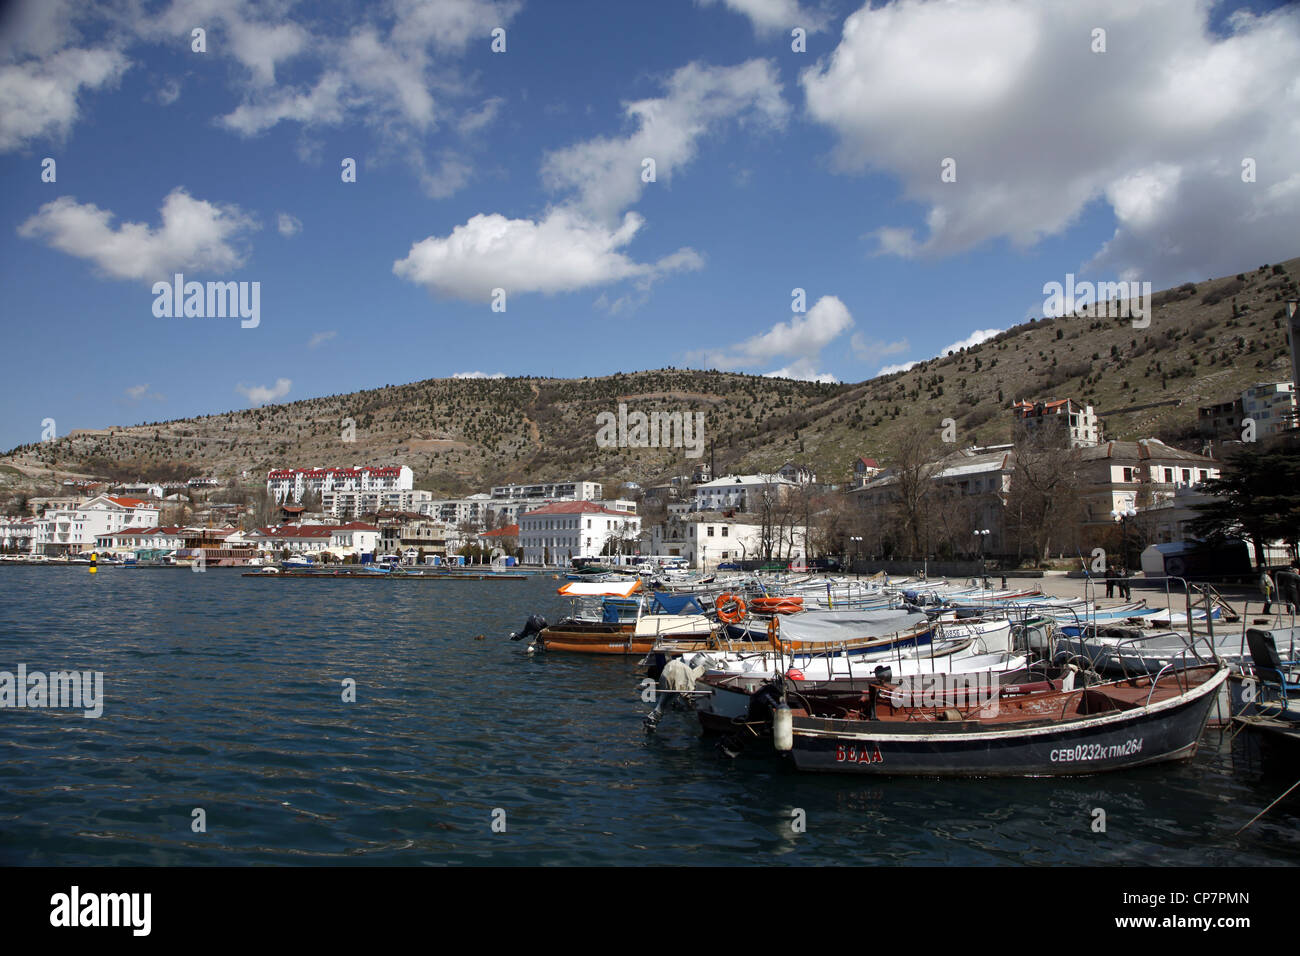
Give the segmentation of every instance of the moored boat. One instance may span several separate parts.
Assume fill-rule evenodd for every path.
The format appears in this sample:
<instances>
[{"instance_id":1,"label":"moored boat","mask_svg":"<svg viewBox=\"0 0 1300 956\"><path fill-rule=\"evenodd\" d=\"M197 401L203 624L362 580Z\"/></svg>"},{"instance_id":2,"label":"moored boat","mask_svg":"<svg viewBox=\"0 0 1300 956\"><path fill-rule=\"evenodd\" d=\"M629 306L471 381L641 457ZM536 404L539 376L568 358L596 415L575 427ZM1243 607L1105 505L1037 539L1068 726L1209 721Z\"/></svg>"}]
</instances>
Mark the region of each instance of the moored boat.
<instances>
[{"instance_id":1,"label":"moored boat","mask_svg":"<svg viewBox=\"0 0 1300 956\"><path fill-rule=\"evenodd\" d=\"M791 750L795 766L803 771L891 775L950 776L1049 776L1091 774L1192 757L1219 689L1229 674L1227 666L1207 665L1073 689L982 701L971 708L895 706L874 688L862 710L846 717L829 718L794 709L791 721Z\"/></svg>"}]
</instances>

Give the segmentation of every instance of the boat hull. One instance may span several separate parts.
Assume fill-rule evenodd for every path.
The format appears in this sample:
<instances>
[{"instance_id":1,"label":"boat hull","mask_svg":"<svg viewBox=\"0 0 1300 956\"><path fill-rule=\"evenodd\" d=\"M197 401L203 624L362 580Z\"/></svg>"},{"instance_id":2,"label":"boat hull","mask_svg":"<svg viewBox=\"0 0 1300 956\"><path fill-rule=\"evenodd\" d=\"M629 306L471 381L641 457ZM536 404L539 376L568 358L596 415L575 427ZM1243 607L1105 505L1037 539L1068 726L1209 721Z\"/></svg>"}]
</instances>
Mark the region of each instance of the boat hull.
<instances>
[{"instance_id":1,"label":"boat hull","mask_svg":"<svg viewBox=\"0 0 1300 956\"><path fill-rule=\"evenodd\" d=\"M1029 726L976 721L895 721L845 720L798 716L793 719L793 760L798 770L888 776L1075 776L1118 770L1192 757L1227 669L1222 669L1188 692L1145 707L1064 721L1041 721Z\"/></svg>"}]
</instances>

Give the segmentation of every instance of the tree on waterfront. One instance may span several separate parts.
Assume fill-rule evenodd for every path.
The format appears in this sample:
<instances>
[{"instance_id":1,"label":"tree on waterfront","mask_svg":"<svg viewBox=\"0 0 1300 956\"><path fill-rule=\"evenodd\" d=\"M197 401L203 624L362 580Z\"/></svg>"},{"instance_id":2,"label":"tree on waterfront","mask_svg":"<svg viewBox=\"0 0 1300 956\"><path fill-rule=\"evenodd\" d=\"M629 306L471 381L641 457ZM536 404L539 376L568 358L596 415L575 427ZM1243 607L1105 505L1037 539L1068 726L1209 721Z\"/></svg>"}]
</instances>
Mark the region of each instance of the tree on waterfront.
<instances>
[{"instance_id":1,"label":"tree on waterfront","mask_svg":"<svg viewBox=\"0 0 1300 956\"><path fill-rule=\"evenodd\" d=\"M1037 562L1047 558L1054 543L1060 552L1068 545L1079 515L1079 449L1070 447L1065 431L1055 428L1028 429L1022 425L1017 428L1014 444L1014 466L1006 512L1008 524L1015 529L1019 552L1025 543L1031 544L1033 560Z\"/></svg>"},{"instance_id":2,"label":"tree on waterfront","mask_svg":"<svg viewBox=\"0 0 1300 956\"><path fill-rule=\"evenodd\" d=\"M1214 544L1231 537L1241 537L1251 541L1257 565L1265 565L1264 547L1269 541L1283 540L1295 558L1300 540L1300 445L1292 442L1265 449L1245 446L1227 459L1220 478L1207 480L1201 488L1215 500L1192 507L1201 514L1188 525L1191 533Z\"/></svg>"}]
</instances>

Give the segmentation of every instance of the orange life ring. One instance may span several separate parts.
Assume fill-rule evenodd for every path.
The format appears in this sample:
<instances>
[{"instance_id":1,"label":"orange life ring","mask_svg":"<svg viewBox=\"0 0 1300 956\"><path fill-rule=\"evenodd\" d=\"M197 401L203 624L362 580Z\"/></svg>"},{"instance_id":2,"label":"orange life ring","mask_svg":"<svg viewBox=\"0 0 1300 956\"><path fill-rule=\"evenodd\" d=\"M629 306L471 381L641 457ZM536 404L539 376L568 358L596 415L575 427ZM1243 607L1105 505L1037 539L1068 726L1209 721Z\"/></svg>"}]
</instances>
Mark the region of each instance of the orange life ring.
<instances>
[{"instance_id":1,"label":"orange life ring","mask_svg":"<svg viewBox=\"0 0 1300 956\"><path fill-rule=\"evenodd\" d=\"M777 614L793 614L802 611L803 597L767 597L754 599L753 604L755 610L762 613Z\"/></svg>"},{"instance_id":2,"label":"orange life ring","mask_svg":"<svg viewBox=\"0 0 1300 956\"><path fill-rule=\"evenodd\" d=\"M743 599L731 593L722 593L715 600L715 606L719 620L725 623L732 624L739 622L746 615L746 605Z\"/></svg>"}]
</instances>

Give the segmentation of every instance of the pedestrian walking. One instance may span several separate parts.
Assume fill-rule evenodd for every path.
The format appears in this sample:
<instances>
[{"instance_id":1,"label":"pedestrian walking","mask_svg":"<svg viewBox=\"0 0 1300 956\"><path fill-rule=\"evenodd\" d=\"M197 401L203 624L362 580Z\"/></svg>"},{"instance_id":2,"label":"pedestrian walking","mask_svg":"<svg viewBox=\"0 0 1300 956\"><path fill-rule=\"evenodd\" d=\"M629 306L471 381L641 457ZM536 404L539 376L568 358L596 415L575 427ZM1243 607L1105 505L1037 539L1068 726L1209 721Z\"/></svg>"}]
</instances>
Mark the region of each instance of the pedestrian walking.
<instances>
[{"instance_id":1,"label":"pedestrian walking","mask_svg":"<svg viewBox=\"0 0 1300 956\"><path fill-rule=\"evenodd\" d=\"M1267 567L1261 570L1259 582L1260 589L1263 595L1264 605L1262 613L1266 615L1270 613L1271 605L1273 600L1274 590L1273 582L1268 572Z\"/></svg>"}]
</instances>

